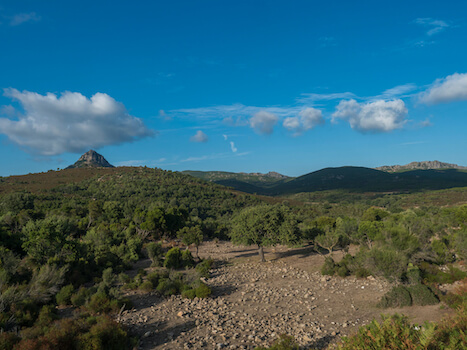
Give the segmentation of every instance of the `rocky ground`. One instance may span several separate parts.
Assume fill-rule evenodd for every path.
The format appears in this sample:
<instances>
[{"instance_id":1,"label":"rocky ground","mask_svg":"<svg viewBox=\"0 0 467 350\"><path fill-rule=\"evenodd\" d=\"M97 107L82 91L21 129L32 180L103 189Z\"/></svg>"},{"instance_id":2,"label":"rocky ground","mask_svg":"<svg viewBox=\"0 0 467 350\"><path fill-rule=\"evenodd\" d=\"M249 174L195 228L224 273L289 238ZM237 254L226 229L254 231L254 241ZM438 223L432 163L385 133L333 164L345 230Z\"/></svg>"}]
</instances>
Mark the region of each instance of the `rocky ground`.
<instances>
[{"instance_id":1,"label":"rocky ground","mask_svg":"<svg viewBox=\"0 0 467 350\"><path fill-rule=\"evenodd\" d=\"M141 337L140 349L251 349L259 345L269 345L281 334L293 335L303 349L322 348L338 340L341 336L355 333L358 328L379 316L382 311L375 306L380 297L392 287L383 280L373 278L361 279L322 276L318 271L325 259L308 248L289 249L282 247L265 255L269 262L260 263L254 250L248 247L234 247L229 243L206 243L200 250L200 256L215 258L218 266L206 282L213 289L213 297L206 299L184 299L179 296L160 298L156 293L146 294L130 293L134 308L123 313L120 320ZM414 322L437 321L445 312L438 305L420 308L406 308L402 310L384 310L385 313L402 312L412 317ZM339 252L335 258L339 259Z\"/></svg>"}]
</instances>

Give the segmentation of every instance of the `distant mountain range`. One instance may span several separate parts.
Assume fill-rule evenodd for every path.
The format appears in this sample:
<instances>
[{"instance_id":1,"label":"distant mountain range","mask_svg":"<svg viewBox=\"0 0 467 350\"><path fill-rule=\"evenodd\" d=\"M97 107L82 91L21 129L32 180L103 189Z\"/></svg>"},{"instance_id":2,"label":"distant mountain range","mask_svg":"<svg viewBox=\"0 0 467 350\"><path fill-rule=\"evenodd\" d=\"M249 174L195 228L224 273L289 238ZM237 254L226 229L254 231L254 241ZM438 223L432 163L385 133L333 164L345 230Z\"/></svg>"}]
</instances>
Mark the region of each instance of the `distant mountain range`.
<instances>
[{"instance_id":1,"label":"distant mountain range","mask_svg":"<svg viewBox=\"0 0 467 350\"><path fill-rule=\"evenodd\" d=\"M294 178L271 172L267 174L253 173L234 173L214 171L209 172L195 171L185 171L184 173L239 190L244 192L268 195L278 195L339 189L362 192L399 192L440 189L467 186L467 168L452 164L434 161L432 162L415 162L405 165L386 166L376 169L349 166L334 168L326 168Z\"/></svg>"},{"instance_id":2,"label":"distant mountain range","mask_svg":"<svg viewBox=\"0 0 467 350\"><path fill-rule=\"evenodd\" d=\"M464 166L460 166L456 164L446 163L435 160L436 161L430 161L412 162L408 164L404 165L383 166L375 168L375 169L388 172L397 172L411 170L422 170L445 169L462 169L466 171L467 167Z\"/></svg>"},{"instance_id":3,"label":"distant mountain range","mask_svg":"<svg viewBox=\"0 0 467 350\"><path fill-rule=\"evenodd\" d=\"M279 195L328 190L344 190L360 192L400 192L443 189L457 187L467 187L467 167L436 161L426 161L422 162L415 162L405 165L384 166L374 169L369 168L348 166L333 168L326 168L297 177L290 177L275 172L263 173L240 173L217 171L184 171L180 173L189 175L245 192L272 196ZM67 168L112 168L105 158L97 152L90 150L81 156L77 162Z\"/></svg>"}]
</instances>

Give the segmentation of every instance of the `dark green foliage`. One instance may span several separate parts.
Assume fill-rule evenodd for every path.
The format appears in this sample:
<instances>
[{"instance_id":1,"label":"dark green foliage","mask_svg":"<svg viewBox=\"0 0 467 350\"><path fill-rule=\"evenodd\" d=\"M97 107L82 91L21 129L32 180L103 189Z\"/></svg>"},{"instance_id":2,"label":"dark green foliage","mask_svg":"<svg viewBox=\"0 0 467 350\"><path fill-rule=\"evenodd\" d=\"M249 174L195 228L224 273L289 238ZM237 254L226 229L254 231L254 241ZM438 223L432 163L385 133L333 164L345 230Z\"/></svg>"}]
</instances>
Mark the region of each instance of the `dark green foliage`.
<instances>
[{"instance_id":1,"label":"dark green foliage","mask_svg":"<svg viewBox=\"0 0 467 350\"><path fill-rule=\"evenodd\" d=\"M71 297L73 293L74 289L73 285L70 284L61 288L59 292L56 295L56 300L58 305L69 305L71 301Z\"/></svg>"},{"instance_id":2,"label":"dark green foliage","mask_svg":"<svg viewBox=\"0 0 467 350\"><path fill-rule=\"evenodd\" d=\"M423 261L420 265L423 281L427 284L437 283L438 284L450 284L463 279L467 277L467 273L451 265L448 265L448 271L443 271L437 266Z\"/></svg>"},{"instance_id":3,"label":"dark green foliage","mask_svg":"<svg viewBox=\"0 0 467 350\"><path fill-rule=\"evenodd\" d=\"M146 280L140 285L139 285L138 289L142 290L140 291L148 292L152 291L154 288L154 286L152 282L148 280Z\"/></svg>"},{"instance_id":4,"label":"dark green foliage","mask_svg":"<svg viewBox=\"0 0 467 350\"><path fill-rule=\"evenodd\" d=\"M425 285L421 284L411 285L407 288L410 294L412 300L412 304L421 306L438 304L439 300L436 296L431 290L430 288Z\"/></svg>"},{"instance_id":5,"label":"dark green foliage","mask_svg":"<svg viewBox=\"0 0 467 350\"><path fill-rule=\"evenodd\" d=\"M175 282L169 279L161 279L156 289L159 293L165 296L169 296L177 294L179 291Z\"/></svg>"},{"instance_id":6,"label":"dark green foliage","mask_svg":"<svg viewBox=\"0 0 467 350\"><path fill-rule=\"evenodd\" d=\"M327 257L326 256L325 261L321 269L321 273L324 275L328 275L332 276L335 274L336 270L336 265L334 261L331 257Z\"/></svg>"},{"instance_id":7,"label":"dark green foliage","mask_svg":"<svg viewBox=\"0 0 467 350\"><path fill-rule=\"evenodd\" d=\"M373 274L377 276L382 276L391 281L398 281L402 280L403 276L407 269L407 263L408 265L407 257L402 253L393 249L389 249L373 248L366 253L365 268Z\"/></svg>"},{"instance_id":8,"label":"dark green foliage","mask_svg":"<svg viewBox=\"0 0 467 350\"><path fill-rule=\"evenodd\" d=\"M255 350L296 350L300 349L298 344L292 336L286 335L284 334L279 337L270 347L256 347Z\"/></svg>"},{"instance_id":9,"label":"dark green foliage","mask_svg":"<svg viewBox=\"0 0 467 350\"><path fill-rule=\"evenodd\" d=\"M181 254L181 265L185 267L189 267L190 268L194 266L195 264L193 257L190 251L188 250L184 250Z\"/></svg>"},{"instance_id":10,"label":"dark green foliage","mask_svg":"<svg viewBox=\"0 0 467 350\"><path fill-rule=\"evenodd\" d=\"M467 308L464 306L458 309L456 315L445 319L436 324L432 323L425 323L422 327L410 324L408 318L400 315L384 316L381 323L374 320L368 325L360 328L356 335L349 337L344 337L336 349L340 350L365 350L369 349L378 350L384 350L395 349L399 350L412 349L416 350L420 349L433 350L443 349L448 350L456 350L465 349L465 344L467 344Z\"/></svg>"},{"instance_id":11,"label":"dark green foliage","mask_svg":"<svg viewBox=\"0 0 467 350\"><path fill-rule=\"evenodd\" d=\"M146 245L146 250L149 258L152 262L152 266L161 266L163 258L162 245L159 243L153 242L151 242Z\"/></svg>"},{"instance_id":12,"label":"dark green foliage","mask_svg":"<svg viewBox=\"0 0 467 350\"><path fill-rule=\"evenodd\" d=\"M20 342L20 337L18 337L15 333L7 332L2 332L4 333L0 333L0 349L7 350L13 350L14 347L16 343Z\"/></svg>"},{"instance_id":13,"label":"dark green foliage","mask_svg":"<svg viewBox=\"0 0 467 350\"><path fill-rule=\"evenodd\" d=\"M381 308L397 307L401 307L408 306L412 305L412 299L409 291L405 286L401 286L394 287L382 297L380 301L377 306Z\"/></svg>"},{"instance_id":14,"label":"dark green foliage","mask_svg":"<svg viewBox=\"0 0 467 350\"><path fill-rule=\"evenodd\" d=\"M205 259L196 265L195 270L199 273L201 277L205 277L206 278L210 277L209 271L212 269L213 261L212 259Z\"/></svg>"},{"instance_id":15,"label":"dark green foliage","mask_svg":"<svg viewBox=\"0 0 467 350\"><path fill-rule=\"evenodd\" d=\"M182 291L181 296L188 299L194 299L196 296L196 291L193 289L189 289Z\"/></svg>"},{"instance_id":16,"label":"dark green foliage","mask_svg":"<svg viewBox=\"0 0 467 350\"><path fill-rule=\"evenodd\" d=\"M122 303L116 299L112 299L108 294L103 291L99 291L93 294L89 300L85 305L86 309L90 312L94 314L103 313L116 312L122 307Z\"/></svg>"},{"instance_id":17,"label":"dark green foliage","mask_svg":"<svg viewBox=\"0 0 467 350\"><path fill-rule=\"evenodd\" d=\"M195 245L196 249L196 255L198 255L198 249L199 245L203 242L203 233L201 228L198 224L197 226L187 227L182 228L178 231L177 235L182 241L185 245L189 246L193 244Z\"/></svg>"},{"instance_id":18,"label":"dark green foliage","mask_svg":"<svg viewBox=\"0 0 467 350\"><path fill-rule=\"evenodd\" d=\"M182 267L181 252L179 248L175 247L170 249L167 253L165 257L164 263L164 267L172 269L177 269Z\"/></svg>"},{"instance_id":19,"label":"dark green foliage","mask_svg":"<svg viewBox=\"0 0 467 350\"><path fill-rule=\"evenodd\" d=\"M341 277L345 277L349 275L350 273L349 269L344 265L343 266L339 266L336 272L337 272L337 275Z\"/></svg>"},{"instance_id":20,"label":"dark green foliage","mask_svg":"<svg viewBox=\"0 0 467 350\"><path fill-rule=\"evenodd\" d=\"M212 292L210 287L205 284L201 282L200 282L198 286L195 289L195 293L196 297L201 298L206 298L211 295Z\"/></svg>"},{"instance_id":21,"label":"dark green foliage","mask_svg":"<svg viewBox=\"0 0 467 350\"><path fill-rule=\"evenodd\" d=\"M418 266L415 266L411 263L410 262L406 273L407 282L412 285L416 285L421 283L422 280L420 268L419 270Z\"/></svg>"},{"instance_id":22,"label":"dark green foliage","mask_svg":"<svg viewBox=\"0 0 467 350\"><path fill-rule=\"evenodd\" d=\"M262 247L270 246L280 244L292 245L298 242L300 238L298 227L298 222L288 207L276 205L274 206L267 205L263 205L244 209L232 219L230 236L233 243L247 245L255 245L259 248L259 252L262 262L264 259Z\"/></svg>"},{"instance_id":23,"label":"dark green foliage","mask_svg":"<svg viewBox=\"0 0 467 350\"><path fill-rule=\"evenodd\" d=\"M80 287L77 292L72 295L70 299L71 302L73 306L78 307L83 306L91 295L92 294L92 290L84 287Z\"/></svg>"}]
</instances>

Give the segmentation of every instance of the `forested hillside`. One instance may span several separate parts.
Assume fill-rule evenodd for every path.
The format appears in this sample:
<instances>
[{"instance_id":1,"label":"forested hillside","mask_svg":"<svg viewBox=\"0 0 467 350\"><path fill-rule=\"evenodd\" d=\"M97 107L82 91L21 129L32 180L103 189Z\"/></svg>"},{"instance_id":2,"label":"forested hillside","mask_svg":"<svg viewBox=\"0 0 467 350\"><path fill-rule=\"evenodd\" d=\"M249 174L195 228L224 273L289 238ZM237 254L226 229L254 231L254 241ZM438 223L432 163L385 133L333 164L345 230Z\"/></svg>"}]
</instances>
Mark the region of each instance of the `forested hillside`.
<instances>
[{"instance_id":1,"label":"forested hillside","mask_svg":"<svg viewBox=\"0 0 467 350\"><path fill-rule=\"evenodd\" d=\"M58 349L73 343L76 349L128 349L138 343L137 336L113 321L113 317L131 305L124 291L137 290L141 293L155 292L162 296L181 294L185 299L209 297L211 290L202 280L209 277L212 261L199 259L180 247L191 245L197 247L210 239L230 239L235 243L257 246L260 257L264 260L263 248L279 244L298 246L312 244L316 253L326 257L321 273L330 275L384 278L396 287L380 301L380 307L437 303L441 300L454 307L465 303L465 294L447 294L436 288L439 284L452 283L467 277L461 263L467 259L467 207L464 189L398 195L339 192L319 192L297 195L291 199L258 197L242 193L180 173L147 168L112 168L108 169L74 169L0 179L0 311L0 349ZM143 257L150 258L156 271L146 276L144 270L131 277L124 273ZM334 260L333 252L337 250L348 251L351 246L354 254L348 254L341 260ZM65 307L74 310L74 316L59 311ZM103 345L110 335L110 345Z\"/></svg>"}]
</instances>

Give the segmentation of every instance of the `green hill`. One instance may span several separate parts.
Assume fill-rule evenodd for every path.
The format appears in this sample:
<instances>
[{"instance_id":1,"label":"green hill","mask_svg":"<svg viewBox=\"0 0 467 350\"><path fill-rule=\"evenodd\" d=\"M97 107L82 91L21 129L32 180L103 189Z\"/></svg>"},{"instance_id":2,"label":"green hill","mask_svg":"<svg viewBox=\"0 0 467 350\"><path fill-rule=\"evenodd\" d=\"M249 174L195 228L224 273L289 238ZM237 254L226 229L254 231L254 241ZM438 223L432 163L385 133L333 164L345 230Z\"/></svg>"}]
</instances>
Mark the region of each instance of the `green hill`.
<instances>
[{"instance_id":1,"label":"green hill","mask_svg":"<svg viewBox=\"0 0 467 350\"><path fill-rule=\"evenodd\" d=\"M238 173L208 172L184 172L191 175L245 192L273 196L306 192L333 190L345 190L357 192L413 192L425 190L436 190L467 186L467 171L459 169L443 169L411 170L391 173L370 168L346 166L334 168L326 168L294 178L269 178L262 173L262 176Z\"/></svg>"}]
</instances>

